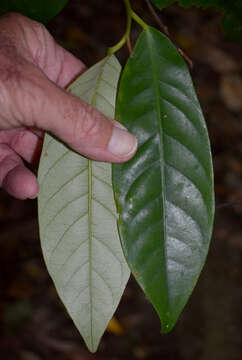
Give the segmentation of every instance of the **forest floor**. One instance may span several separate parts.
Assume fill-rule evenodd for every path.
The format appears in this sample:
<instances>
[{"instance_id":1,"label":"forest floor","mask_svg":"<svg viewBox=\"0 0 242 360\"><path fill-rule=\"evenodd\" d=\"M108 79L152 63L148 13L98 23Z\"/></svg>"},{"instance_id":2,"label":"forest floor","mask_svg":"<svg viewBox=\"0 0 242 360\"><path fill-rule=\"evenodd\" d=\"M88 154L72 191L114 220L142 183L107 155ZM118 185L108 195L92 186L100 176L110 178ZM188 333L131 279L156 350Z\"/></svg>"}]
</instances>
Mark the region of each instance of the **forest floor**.
<instances>
[{"instance_id":1,"label":"forest floor","mask_svg":"<svg viewBox=\"0 0 242 360\"><path fill-rule=\"evenodd\" d=\"M208 360L212 359L227 360L242 360L242 142L242 45L226 42L220 26L221 15L214 10L183 9L176 6L171 6L162 12L162 21L168 28L172 39L186 54L193 61L192 76L205 116L211 140L215 175L216 207L215 227L207 262L197 285L174 330L169 335L161 335L159 320L151 306L132 278L129 283L115 316L117 325L114 320L103 337L97 354L89 354L81 338L59 300L42 258L39 240L37 218L37 201L16 201L1 190L0 195L0 358L10 360L49 360L57 358L61 360L132 360L141 359ZM114 44L120 39L125 27L125 14L122 1L90 0L86 2L71 0L69 4L47 27L60 43L79 57L90 67L105 55L108 47ZM155 24L152 16L149 12L144 1L133 0L136 11L151 24ZM124 50L119 53L120 62L124 65L128 52ZM138 36L140 29L134 25L134 39Z\"/></svg>"}]
</instances>

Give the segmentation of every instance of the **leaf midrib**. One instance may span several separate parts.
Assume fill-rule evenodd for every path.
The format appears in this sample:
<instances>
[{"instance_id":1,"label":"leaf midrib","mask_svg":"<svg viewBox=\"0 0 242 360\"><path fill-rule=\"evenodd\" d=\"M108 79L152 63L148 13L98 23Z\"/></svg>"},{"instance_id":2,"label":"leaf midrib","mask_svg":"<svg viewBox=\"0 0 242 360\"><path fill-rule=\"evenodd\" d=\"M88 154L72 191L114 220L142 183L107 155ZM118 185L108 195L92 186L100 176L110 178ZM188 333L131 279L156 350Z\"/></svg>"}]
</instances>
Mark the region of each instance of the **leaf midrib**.
<instances>
[{"instance_id":1,"label":"leaf midrib","mask_svg":"<svg viewBox=\"0 0 242 360\"><path fill-rule=\"evenodd\" d=\"M169 307L169 292L167 272L166 270L168 266L164 265L167 264L166 241L167 238L166 233L166 213L165 215L166 209L166 189L164 171L165 171L164 150L164 133L162 127L162 121L160 100L161 96L159 89L158 81L158 77L155 76L155 74L158 74L158 66L156 60L155 49L153 45L153 38L149 27L144 31L147 37L147 41L150 52L151 65L153 70L152 73L154 88L155 96L157 107L157 117L158 127L160 135L159 138L160 140L159 145L160 163L161 187L162 191L160 192L161 200L161 211L163 215L163 237L164 243L161 247L162 253L164 260L163 264L161 264L161 268L163 269L164 277L166 281L165 286L167 291L163 294L167 294L165 303Z\"/></svg>"},{"instance_id":2,"label":"leaf midrib","mask_svg":"<svg viewBox=\"0 0 242 360\"><path fill-rule=\"evenodd\" d=\"M93 251L92 246L93 241L92 222L92 210L93 188L93 181L92 183L93 177L92 160L88 159L88 222L89 244L89 286L90 308L90 327L91 335L90 333L91 341L91 345L92 349L94 349L93 328L93 305L92 278L93 269L92 264L92 255ZM97 79L96 86L95 86L92 98L91 103L92 106L96 107L96 99L98 94L98 90L101 82L104 69L109 59L109 57L108 56L101 67L101 70L99 74Z\"/></svg>"}]
</instances>

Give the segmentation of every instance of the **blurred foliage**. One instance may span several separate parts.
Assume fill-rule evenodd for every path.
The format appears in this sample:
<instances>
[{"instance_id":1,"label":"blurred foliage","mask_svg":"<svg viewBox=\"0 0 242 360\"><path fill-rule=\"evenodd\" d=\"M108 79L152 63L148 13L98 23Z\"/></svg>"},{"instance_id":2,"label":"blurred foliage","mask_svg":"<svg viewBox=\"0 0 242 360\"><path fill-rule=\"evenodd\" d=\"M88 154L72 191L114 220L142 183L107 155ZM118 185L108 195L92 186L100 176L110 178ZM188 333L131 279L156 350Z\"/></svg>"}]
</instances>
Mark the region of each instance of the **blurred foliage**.
<instances>
[{"instance_id":1,"label":"blurred foliage","mask_svg":"<svg viewBox=\"0 0 242 360\"><path fill-rule=\"evenodd\" d=\"M50 0L52 1L46 0L1 0L0 9L0 16L8 12L17 12L29 17L35 20L45 23L58 14L64 7L67 4L68 0Z\"/></svg>"},{"instance_id":2,"label":"blurred foliage","mask_svg":"<svg viewBox=\"0 0 242 360\"><path fill-rule=\"evenodd\" d=\"M27 321L28 321L31 315L32 310L32 306L28 298L27 298L20 301L17 301L10 305L6 307L5 314L4 313L5 330L8 334L22 328L26 322Z\"/></svg>"},{"instance_id":3,"label":"blurred foliage","mask_svg":"<svg viewBox=\"0 0 242 360\"><path fill-rule=\"evenodd\" d=\"M191 6L202 7L207 8L213 6L217 9L222 11L224 15L222 21L222 25L228 39L235 41L242 42L242 0L227 1L229 0L151 0L159 9L162 9L173 3L178 2L182 6L186 8Z\"/></svg>"}]
</instances>

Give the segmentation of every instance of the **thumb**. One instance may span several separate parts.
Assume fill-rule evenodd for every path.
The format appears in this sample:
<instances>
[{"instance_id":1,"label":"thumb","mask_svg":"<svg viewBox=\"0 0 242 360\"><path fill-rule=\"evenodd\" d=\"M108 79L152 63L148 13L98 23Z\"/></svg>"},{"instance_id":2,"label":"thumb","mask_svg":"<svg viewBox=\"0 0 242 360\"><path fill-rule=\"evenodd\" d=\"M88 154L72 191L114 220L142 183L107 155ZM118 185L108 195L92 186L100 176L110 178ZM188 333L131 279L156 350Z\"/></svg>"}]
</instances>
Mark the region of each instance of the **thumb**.
<instances>
[{"instance_id":1,"label":"thumb","mask_svg":"<svg viewBox=\"0 0 242 360\"><path fill-rule=\"evenodd\" d=\"M116 121L106 117L99 112L92 106L86 103L75 96L60 88L46 78L42 79L42 86L39 81L40 88L45 89L37 99L38 104L32 104L32 117L35 121L34 126L49 131L69 145L72 148L83 155L96 160L114 162L122 162L126 161L133 156L137 148L137 141L134 135L130 134L123 126Z\"/></svg>"}]
</instances>

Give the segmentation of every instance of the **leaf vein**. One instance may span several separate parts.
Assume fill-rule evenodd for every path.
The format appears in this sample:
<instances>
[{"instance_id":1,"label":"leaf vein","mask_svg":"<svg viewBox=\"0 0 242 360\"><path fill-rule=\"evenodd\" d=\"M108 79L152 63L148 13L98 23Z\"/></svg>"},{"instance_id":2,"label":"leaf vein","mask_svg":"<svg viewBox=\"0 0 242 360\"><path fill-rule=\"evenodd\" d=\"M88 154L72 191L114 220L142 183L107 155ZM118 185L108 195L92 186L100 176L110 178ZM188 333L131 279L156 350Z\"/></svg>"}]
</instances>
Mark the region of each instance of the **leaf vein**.
<instances>
[{"instance_id":1,"label":"leaf vein","mask_svg":"<svg viewBox=\"0 0 242 360\"><path fill-rule=\"evenodd\" d=\"M110 188L112 188L112 185L97 175L95 174L93 174L93 177L97 180L108 186Z\"/></svg>"},{"instance_id":2,"label":"leaf vein","mask_svg":"<svg viewBox=\"0 0 242 360\"><path fill-rule=\"evenodd\" d=\"M146 238L146 233L149 232L152 227L154 227L161 222L162 219L159 220L152 223L149 223L148 227L147 225L144 231L139 232L139 236L136 236L136 237L132 242L130 249L136 248L135 249L135 251L137 251L136 246L138 241L146 241L150 239L148 238ZM132 219L131 224L133 221ZM142 240L143 239L145 240Z\"/></svg>"},{"instance_id":3,"label":"leaf vein","mask_svg":"<svg viewBox=\"0 0 242 360\"><path fill-rule=\"evenodd\" d=\"M126 201L130 196L130 193L132 190L136 185L138 181L140 181L141 178L145 176L145 175L150 169L152 167L160 161L161 160L157 159L156 160L151 163L152 162L149 162L147 167L141 169L143 170L140 173L138 172L134 180L127 189L127 193L126 193L125 197Z\"/></svg>"},{"instance_id":4,"label":"leaf vein","mask_svg":"<svg viewBox=\"0 0 242 360\"><path fill-rule=\"evenodd\" d=\"M192 99L184 92L179 88L176 86L170 83L164 81L160 79L158 79L158 81L166 86L171 88L177 91L184 100L189 102L189 106L192 105L195 109L197 112L198 110L200 114L199 108L194 102L194 100ZM179 108L169 100L165 99L168 102L172 105L180 110L180 108ZM188 120L192 122L193 126L195 127L195 126L192 121L188 119ZM197 131L199 130L196 127ZM163 100L163 96L162 94L162 98ZM184 113L182 110L181 111Z\"/></svg>"},{"instance_id":5,"label":"leaf vein","mask_svg":"<svg viewBox=\"0 0 242 360\"><path fill-rule=\"evenodd\" d=\"M154 133L154 134L150 136L147 140L144 141L144 143L140 144L138 149L139 153L143 147L148 146L146 145L153 141L156 136L156 133Z\"/></svg>"},{"instance_id":6,"label":"leaf vein","mask_svg":"<svg viewBox=\"0 0 242 360\"><path fill-rule=\"evenodd\" d=\"M117 219L117 217L108 207L95 197L93 195L93 200L97 203L103 208L116 219Z\"/></svg>"},{"instance_id":7,"label":"leaf vein","mask_svg":"<svg viewBox=\"0 0 242 360\"><path fill-rule=\"evenodd\" d=\"M61 190L73 180L77 177L81 175L83 173L89 169L87 167L83 169L76 174L75 174L60 186L47 200L44 206L46 207L49 202L58 194Z\"/></svg>"},{"instance_id":8,"label":"leaf vein","mask_svg":"<svg viewBox=\"0 0 242 360\"><path fill-rule=\"evenodd\" d=\"M181 112L189 123L192 126L196 133L199 137L200 139L201 135L201 134L198 128L195 124L187 115L183 109L179 106L177 106L177 104L171 102L171 100L168 100L162 93L161 99L165 102L169 104L169 105L173 107L177 110Z\"/></svg>"},{"instance_id":9,"label":"leaf vein","mask_svg":"<svg viewBox=\"0 0 242 360\"><path fill-rule=\"evenodd\" d=\"M65 283L63 287L63 291L65 291L66 288L73 278L83 267L89 263L89 262L87 259L83 264L79 265L76 269L71 275L67 281Z\"/></svg>"},{"instance_id":10,"label":"leaf vein","mask_svg":"<svg viewBox=\"0 0 242 360\"><path fill-rule=\"evenodd\" d=\"M122 275L121 275L123 279L123 271L122 264L120 260L113 250L111 250L111 249L104 241L99 238L98 238L95 236L92 237L98 242L102 244L109 252L119 264L120 266L120 271Z\"/></svg>"},{"instance_id":11,"label":"leaf vein","mask_svg":"<svg viewBox=\"0 0 242 360\"><path fill-rule=\"evenodd\" d=\"M75 83L68 88L71 90L82 87L83 84L88 84L90 81L90 83L92 82L96 82L97 77L95 73L95 76L92 77L88 79L84 80L81 78L80 77L80 81Z\"/></svg>"},{"instance_id":12,"label":"leaf vein","mask_svg":"<svg viewBox=\"0 0 242 360\"><path fill-rule=\"evenodd\" d=\"M79 196L71 200L67 203L54 215L46 226L46 229L50 226L57 217L57 216L61 214L61 212L71 205L74 202L79 200L83 197L87 195L86 193L79 195L77 195ZM83 214L83 215L84 216L86 213Z\"/></svg>"},{"instance_id":13,"label":"leaf vein","mask_svg":"<svg viewBox=\"0 0 242 360\"><path fill-rule=\"evenodd\" d=\"M92 88L88 88L90 89L87 89L84 91L80 93L78 93L78 97L81 98L85 97L86 99L86 95L94 89Z\"/></svg>"},{"instance_id":14,"label":"leaf vein","mask_svg":"<svg viewBox=\"0 0 242 360\"><path fill-rule=\"evenodd\" d=\"M111 102L102 94L97 90L96 93L100 98L114 110L114 107L112 103L111 105Z\"/></svg>"},{"instance_id":15,"label":"leaf vein","mask_svg":"<svg viewBox=\"0 0 242 360\"><path fill-rule=\"evenodd\" d=\"M64 263L61 264L59 270L58 269L59 273L68 262L73 255L74 254L84 245L85 245L87 241L86 239L79 244L77 245L79 246L72 250L72 251L69 255L64 262Z\"/></svg>"},{"instance_id":16,"label":"leaf vein","mask_svg":"<svg viewBox=\"0 0 242 360\"><path fill-rule=\"evenodd\" d=\"M198 163L202 168L203 169L206 176L209 181L209 176L206 170L206 169L200 160L195 153L191 151L188 147L179 140L173 136L171 136L167 134L165 134L166 137L170 139L171 139L176 142L183 147L195 158Z\"/></svg>"},{"instance_id":17,"label":"leaf vein","mask_svg":"<svg viewBox=\"0 0 242 360\"><path fill-rule=\"evenodd\" d=\"M169 230L168 232L168 237L169 239L173 239L179 242L183 245L187 246L191 251L193 250L190 244L188 243L184 240L175 236L171 235L169 235Z\"/></svg>"},{"instance_id":18,"label":"leaf vein","mask_svg":"<svg viewBox=\"0 0 242 360\"><path fill-rule=\"evenodd\" d=\"M108 86L109 84L109 86L112 90L116 90L118 88L112 84L107 80L104 78L102 78L101 81L102 82L106 83Z\"/></svg>"},{"instance_id":19,"label":"leaf vein","mask_svg":"<svg viewBox=\"0 0 242 360\"><path fill-rule=\"evenodd\" d=\"M43 185L44 181L50 172L51 171L52 171L59 162L71 151L69 150L68 150L63 154L62 155L62 156L57 159L49 168L45 174L42 179L42 181L40 185L40 187Z\"/></svg>"},{"instance_id":20,"label":"leaf vein","mask_svg":"<svg viewBox=\"0 0 242 360\"><path fill-rule=\"evenodd\" d=\"M188 271L191 271L191 268L186 264L182 263L182 262L181 260L177 260L176 258L169 256L168 257L168 263L169 261L174 263L182 267Z\"/></svg>"},{"instance_id":21,"label":"leaf vein","mask_svg":"<svg viewBox=\"0 0 242 360\"><path fill-rule=\"evenodd\" d=\"M87 285L83 288L82 288L74 298L72 301L71 305L72 305L73 308L75 303L77 300L78 300L82 293L88 289L89 289L89 285Z\"/></svg>"},{"instance_id":22,"label":"leaf vein","mask_svg":"<svg viewBox=\"0 0 242 360\"><path fill-rule=\"evenodd\" d=\"M118 72L121 70L117 68L116 67L112 62L111 64L110 59L108 59L108 62L107 60L106 65L110 66L112 68L117 72Z\"/></svg>"},{"instance_id":23,"label":"leaf vein","mask_svg":"<svg viewBox=\"0 0 242 360\"><path fill-rule=\"evenodd\" d=\"M205 206L207 215L207 217L209 213L208 211L208 207L205 201L204 196L199 188L188 176L183 173L177 168L173 165L167 162L166 161L166 166L171 168L180 174L185 178L192 184L193 184L201 196L203 202Z\"/></svg>"},{"instance_id":24,"label":"leaf vein","mask_svg":"<svg viewBox=\"0 0 242 360\"><path fill-rule=\"evenodd\" d=\"M111 287L108 283L106 279L94 268L93 267L93 272L97 273L96 274L103 282L109 290L110 293L112 297L112 302L114 305L114 302L115 296Z\"/></svg>"},{"instance_id":25,"label":"leaf vein","mask_svg":"<svg viewBox=\"0 0 242 360\"><path fill-rule=\"evenodd\" d=\"M203 233L200 225L197 221L193 216L193 215L189 213L179 205L178 205L171 201L166 199L166 202L179 209L180 210L193 220L193 221L197 226L201 235L202 239L203 237Z\"/></svg>"},{"instance_id":26,"label":"leaf vein","mask_svg":"<svg viewBox=\"0 0 242 360\"><path fill-rule=\"evenodd\" d=\"M63 239L68 232L73 226L87 215L87 211L83 214L82 214L69 225L64 232L57 242L50 255L49 261L51 261L51 259L54 253L58 247L61 243Z\"/></svg>"}]
</instances>

